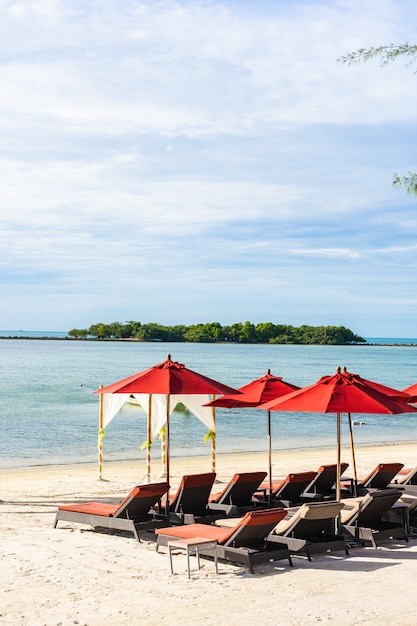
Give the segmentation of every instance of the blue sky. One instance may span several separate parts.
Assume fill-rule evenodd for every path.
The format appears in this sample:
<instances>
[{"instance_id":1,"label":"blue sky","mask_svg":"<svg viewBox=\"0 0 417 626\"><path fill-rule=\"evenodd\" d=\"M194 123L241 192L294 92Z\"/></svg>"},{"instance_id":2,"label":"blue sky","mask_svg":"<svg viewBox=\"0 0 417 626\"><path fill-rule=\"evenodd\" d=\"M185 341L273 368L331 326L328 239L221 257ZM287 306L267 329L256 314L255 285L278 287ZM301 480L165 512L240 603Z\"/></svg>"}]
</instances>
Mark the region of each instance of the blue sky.
<instances>
[{"instance_id":1,"label":"blue sky","mask_svg":"<svg viewBox=\"0 0 417 626\"><path fill-rule=\"evenodd\" d=\"M393 174L417 170L415 142L417 126L416 69L402 60L381 68L378 60L350 67L337 61L346 52L379 44L416 42L417 5L414 0L265 1L1 0L0 5L1 58L0 137L1 184L0 277L0 329L59 330L88 327L91 323L134 320L164 324L243 321L345 326L364 336L416 337L417 281L417 199L391 186Z\"/></svg>"}]
</instances>

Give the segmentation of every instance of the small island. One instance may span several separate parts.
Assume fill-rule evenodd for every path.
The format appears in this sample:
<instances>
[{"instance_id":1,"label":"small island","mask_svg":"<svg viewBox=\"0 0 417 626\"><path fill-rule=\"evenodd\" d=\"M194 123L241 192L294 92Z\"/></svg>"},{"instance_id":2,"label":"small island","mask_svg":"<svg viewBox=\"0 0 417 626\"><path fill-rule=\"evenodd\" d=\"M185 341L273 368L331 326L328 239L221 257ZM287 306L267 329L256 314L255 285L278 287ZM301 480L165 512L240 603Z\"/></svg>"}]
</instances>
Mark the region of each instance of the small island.
<instances>
[{"instance_id":1,"label":"small island","mask_svg":"<svg viewBox=\"0 0 417 626\"><path fill-rule=\"evenodd\" d=\"M235 323L230 325L222 325L218 322L202 323L188 326L184 325L167 326L156 323L143 323L136 321L129 321L123 324L119 322L107 323L96 323L85 329L73 329L68 332L69 337L75 339L128 340L146 342L153 342L226 343L238 343L257 344L261 343L276 344L308 344L331 345L363 344L367 341L343 326L314 326L304 325L297 327L285 324L274 324L270 322L265 322L254 324L248 321Z\"/></svg>"}]
</instances>

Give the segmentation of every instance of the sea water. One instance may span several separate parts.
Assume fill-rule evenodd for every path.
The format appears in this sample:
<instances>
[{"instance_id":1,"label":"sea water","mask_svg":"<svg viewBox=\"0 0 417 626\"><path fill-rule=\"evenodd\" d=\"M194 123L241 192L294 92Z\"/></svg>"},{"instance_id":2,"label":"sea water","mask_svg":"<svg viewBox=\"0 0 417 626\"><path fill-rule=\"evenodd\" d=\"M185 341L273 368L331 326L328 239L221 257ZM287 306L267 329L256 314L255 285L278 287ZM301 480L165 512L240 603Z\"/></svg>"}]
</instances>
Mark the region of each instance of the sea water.
<instances>
[{"instance_id":1,"label":"sea water","mask_svg":"<svg viewBox=\"0 0 417 626\"><path fill-rule=\"evenodd\" d=\"M94 390L164 361L168 354L191 369L235 388L262 376L270 368L271 373L301 387L314 383L323 375L333 374L338 366L346 366L348 371L401 390L417 381L417 345L390 345L361 345L338 346L148 343L121 341L82 341L55 339L40 340L8 338L0 340L0 425L1 429L0 468L24 467L53 464L95 462L97 456L98 396L93 394ZM271 412L273 450L334 446L336 437L335 418L334 414ZM258 409L217 409L217 453L266 451L266 412ZM146 414L136 406L126 404L108 426L104 443L104 461L145 459L145 451L139 448L146 439ZM363 423L354 427L354 437L356 445L417 441L417 413L398 415L354 415L353 420ZM171 421L171 456L210 455L210 443L203 442L207 428L190 412L174 411ZM344 418L342 429L343 442L348 443L348 429ZM159 443L154 442L153 457L158 458Z\"/></svg>"}]
</instances>

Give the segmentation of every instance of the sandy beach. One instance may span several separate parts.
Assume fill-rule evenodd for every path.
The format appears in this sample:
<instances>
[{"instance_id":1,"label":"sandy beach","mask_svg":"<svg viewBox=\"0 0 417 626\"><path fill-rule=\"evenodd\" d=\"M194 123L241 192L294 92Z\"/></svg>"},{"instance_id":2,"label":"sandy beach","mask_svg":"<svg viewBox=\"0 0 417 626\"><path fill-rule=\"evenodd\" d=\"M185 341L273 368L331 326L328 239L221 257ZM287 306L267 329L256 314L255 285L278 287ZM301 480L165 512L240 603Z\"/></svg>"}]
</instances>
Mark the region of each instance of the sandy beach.
<instances>
[{"instance_id":1,"label":"sandy beach","mask_svg":"<svg viewBox=\"0 0 417 626\"><path fill-rule=\"evenodd\" d=\"M293 569L285 561L258 566L254 575L238 566L220 563L219 574L215 575L213 561L203 559L201 571L196 571L194 561L191 579L187 580L185 555L179 554L174 557L175 574L171 576L166 549L156 553L152 535L144 533L140 544L132 536L94 531L90 527L63 522L54 530L53 523L57 505L86 500L118 500L123 498L135 484L142 481L145 469L142 463L105 463L102 482L98 478L95 464L0 471L0 535L1 557L0 624L19 626L97 626L135 624L163 625L197 623L239 625L249 620L256 625L273 621L278 624L302 624L331 623L339 626L378 624L415 625L414 603L417 568L417 539L390 542L379 548L354 548L349 554L317 555L310 564L305 558L295 557ZM407 467L417 464L416 443L356 448L358 475L363 477L379 462L400 461ZM273 453L273 478L285 477L290 471L315 470L320 464L335 462L335 450L299 450ZM217 469L219 488L236 472L264 469L266 464L265 453L217 456ZM171 485L174 490L183 474L210 471L210 459L205 456L171 460ZM350 450L343 449L342 459L350 462ZM158 465L154 481L160 480Z\"/></svg>"}]
</instances>

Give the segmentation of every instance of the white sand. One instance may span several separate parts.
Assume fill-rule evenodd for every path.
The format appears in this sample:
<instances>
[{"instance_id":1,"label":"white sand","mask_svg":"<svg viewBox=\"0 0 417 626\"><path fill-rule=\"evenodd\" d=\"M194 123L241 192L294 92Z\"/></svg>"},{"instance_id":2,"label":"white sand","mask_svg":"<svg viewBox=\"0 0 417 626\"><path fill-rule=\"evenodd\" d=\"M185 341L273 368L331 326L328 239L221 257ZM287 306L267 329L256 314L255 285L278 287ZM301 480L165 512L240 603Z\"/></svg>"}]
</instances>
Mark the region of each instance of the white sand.
<instances>
[{"instance_id":1,"label":"white sand","mask_svg":"<svg viewBox=\"0 0 417 626\"><path fill-rule=\"evenodd\" d=\"M271 624L302 625L325 623L341 626L378 624L402 626L413 626L416 622L414 602L417 576L417 540L391 542L378 549L356 547L347 557L343 554L316 556L310 564L305 558L295 557L293 569L285 561L259 566L254 576L239 566L221 563L216 577L213 562L203 559L201 571L196 571L194 558L191 580L187 580L185 555L174 555L175 574L171 576L166 548L156 553L154 544L144 536L140 544L131 536L94 531L91 527L62 522L57 529L52 528L57 505L77 501L111 498L122 499L143 478L144 468L141 463L112 463L104 466L104 481L97 481L97 470L94 465L53 467L0 472L0 624L19 626L85 625L92 626L122 625L227 624L231 626ZM401 461L408 467L417 464L416 444L357 448L358 475L365 476L378 462ZM313 451L274 452L274 477L286 476L290 472L316 469L320 464L334 462L334 451ZM265 468L265 454L218 456L217 469L219 482L227 482L234 472ZM171 483L174 491L182 474L211 470L207 457L171 460ZM342 459L350 461L349 452L345 450Z\"/></svg>"}]
</instances>

